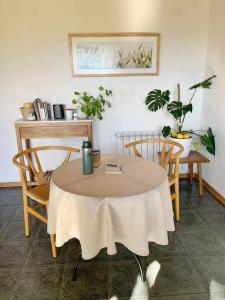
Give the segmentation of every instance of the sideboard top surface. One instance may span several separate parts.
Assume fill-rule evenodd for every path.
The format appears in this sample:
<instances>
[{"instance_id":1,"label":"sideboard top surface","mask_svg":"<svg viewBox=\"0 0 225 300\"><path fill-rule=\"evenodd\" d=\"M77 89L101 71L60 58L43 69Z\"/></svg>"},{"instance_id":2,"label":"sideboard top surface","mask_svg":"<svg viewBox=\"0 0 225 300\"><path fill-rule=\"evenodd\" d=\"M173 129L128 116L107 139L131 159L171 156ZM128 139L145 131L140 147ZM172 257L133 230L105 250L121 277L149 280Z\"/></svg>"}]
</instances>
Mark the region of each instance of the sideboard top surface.
<instances>
[{"instance_id":1,"label":"sideboard top surface","mask_svg":"<svg viewBox=\"0 0 225 300\"><path fill-rule=\"evenodd\" d=\"M26 125L40 125L57 124L62 123L64 124L69 123L73 124L80 123L92 123L93 121L92 119L88 119L80 120L82 119L74 120L64 120L66 119L60 120L56 120L54 119L46 121L36 121L38 120L32 121L25 121L21 119L19 119L14 121L15 125L19 124L21 125L25 124L24 125L28 124Z\"/></svg>"}]
</instances>

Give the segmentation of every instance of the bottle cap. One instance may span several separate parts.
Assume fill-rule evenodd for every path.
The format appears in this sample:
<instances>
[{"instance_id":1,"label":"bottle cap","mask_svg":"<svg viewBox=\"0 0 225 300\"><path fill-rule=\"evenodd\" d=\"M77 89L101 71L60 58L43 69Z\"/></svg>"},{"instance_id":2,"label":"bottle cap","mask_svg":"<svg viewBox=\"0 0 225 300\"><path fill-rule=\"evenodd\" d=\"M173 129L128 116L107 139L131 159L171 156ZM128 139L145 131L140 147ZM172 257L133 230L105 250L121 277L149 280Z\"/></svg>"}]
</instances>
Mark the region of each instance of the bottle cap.
<instances>
[{"instance_id":1,"label":"bottle cap","mask_svg":"<svg viewBox=\"0 0 225 300\"><path fill-rule=\"evenodd\" d=\"M92 146L91 141L83 141L82 149L83 148L92 148Z\"/></svg>"}]
</instances>

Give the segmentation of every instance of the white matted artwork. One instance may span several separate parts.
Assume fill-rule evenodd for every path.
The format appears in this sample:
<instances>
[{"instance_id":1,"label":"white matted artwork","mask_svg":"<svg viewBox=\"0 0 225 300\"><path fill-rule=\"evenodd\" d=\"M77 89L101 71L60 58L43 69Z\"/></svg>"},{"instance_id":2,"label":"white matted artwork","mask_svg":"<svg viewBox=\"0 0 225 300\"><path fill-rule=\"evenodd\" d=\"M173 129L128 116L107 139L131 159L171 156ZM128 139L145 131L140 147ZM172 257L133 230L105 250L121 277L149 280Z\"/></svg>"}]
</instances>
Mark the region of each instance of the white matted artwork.
<instances>
[{"instance_id":1,"label":"white matted artwork","mask_svg":"<svg viewBox=\"0 0 225 300\"><path fill-rule=\"evenodd\" d=\"M105 76L134 76L155 75L159 75L159 57L160 37L160 33L126 33L114 34L69 34L69 47L71 68L73 77Z\"/></svg>"}]
</instances>

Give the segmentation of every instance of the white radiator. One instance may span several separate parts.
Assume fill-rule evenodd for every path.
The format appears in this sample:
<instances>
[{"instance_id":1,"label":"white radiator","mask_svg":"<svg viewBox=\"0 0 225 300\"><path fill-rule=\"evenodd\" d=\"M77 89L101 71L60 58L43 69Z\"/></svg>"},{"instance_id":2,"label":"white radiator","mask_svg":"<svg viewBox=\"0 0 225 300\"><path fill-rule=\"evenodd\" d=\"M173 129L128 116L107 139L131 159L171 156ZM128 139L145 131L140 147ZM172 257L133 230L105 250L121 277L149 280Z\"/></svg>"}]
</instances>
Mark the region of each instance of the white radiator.
<instances>
[{"instance_id":1,"label":"white radiator","mask_svg":"<svg viewBox=\"0 0 225 300\"><path fill-rule=\"evenodd\" d=\"M131 142L140 140L149 139L156 139L163 138L163 137L160 131L155 130L153 131L136 131L118 132L115 134L116 138L116 152L117 154L130 155L134 155L134 153L132 147L130 148L125 148L125 145ZM158 161L158 153L161 149L159 143L143 143L145 144L136 145L138 150L145 159Z\"/></svg>"}]
</instances>

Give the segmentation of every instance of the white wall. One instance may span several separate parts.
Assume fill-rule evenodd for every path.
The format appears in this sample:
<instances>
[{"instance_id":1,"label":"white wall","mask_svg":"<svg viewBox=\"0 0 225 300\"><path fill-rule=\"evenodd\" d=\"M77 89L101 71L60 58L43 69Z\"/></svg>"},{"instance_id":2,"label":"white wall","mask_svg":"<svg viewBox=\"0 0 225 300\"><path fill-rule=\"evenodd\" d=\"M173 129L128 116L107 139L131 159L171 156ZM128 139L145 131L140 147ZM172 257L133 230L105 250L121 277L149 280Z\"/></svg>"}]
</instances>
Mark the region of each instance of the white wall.
<instances>
[{"instance_id":1,"label":"white wall","mask_svg":"<svg viewBox=\"0 0 225 300\"><path fill-rule=\"evenodd\" d=\"M224 16L225 10L225 0L213 0L211 3L211 9L209 29L208 45L207 49L208 49L206 64L206 74L214 73L218 75L213 88L205 92L204 95L202 110L202 119L201 124L203 128L211 126L215 134L216 140L216 154L215 159L210 156L208 157L212 162L204 167L204 177L210 185L211 185L225 197L225 161L224 157L225 151L225 98L225 45L225 20Z\"/></svg>"},{"instance_id":2,"label":"white wall","mask_svg":"<svg viewBox=\"0 0 225 300\"><path fill-rule=\"evenodd\" d=\"M148 112L144 104L144 100L148 91L155 88L175 90L176 83L181 82L183 99L188 97L187 87L203 78L206 49L209 12L209 0L191 0L187 1L173 0L94 0L45 0L0 0L0 108L0 181L17 181L17 171L11 163L11 157L16 151L16 142L13 121L20 117L19 108L24 101L31 101L38 96L53 103L65 103L71 107L71 100L74 90L85 90L94 93L99 84L112 89L114 94L113 107L106 115L104 121L96 123L94 137L98 147L104 152L108 152L114 149L115 142L114 133L119 130L147 130L160 128L164 125L166 112L152 113ZM73 32L161 32L160 76L155 77L79 78L70 78L67 34ZM197 104L193 113L187 121L187 127L200 128L201 97L199 93ZM74 143L70 139L69 144Z\"/></svg>"}]
</instances>

